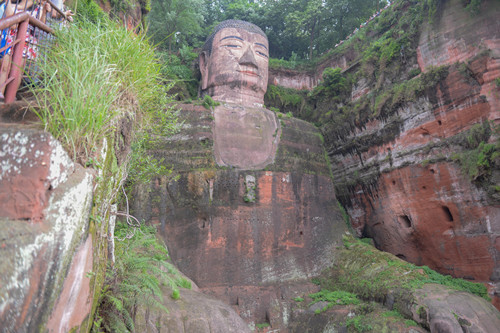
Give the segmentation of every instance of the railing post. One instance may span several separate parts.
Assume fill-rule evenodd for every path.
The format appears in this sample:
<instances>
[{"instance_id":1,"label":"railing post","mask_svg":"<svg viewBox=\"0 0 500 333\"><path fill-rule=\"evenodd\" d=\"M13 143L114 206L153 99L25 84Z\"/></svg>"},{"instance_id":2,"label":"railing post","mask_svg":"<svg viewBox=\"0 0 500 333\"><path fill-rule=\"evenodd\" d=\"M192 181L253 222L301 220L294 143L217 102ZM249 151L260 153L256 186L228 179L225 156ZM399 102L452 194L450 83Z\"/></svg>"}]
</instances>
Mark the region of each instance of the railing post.
<instances>
[{"instance_id":1,"label":"railing post","mask_svg":"<svg viewBox=\"0 0 500 333\"><path fill-rule=\"evenodd\" d=\"M16 94L21 82L22 73L24 69L23 64L23 52L25 45L29 19L26 19L19 24L16 39L21 39L19 43L14 46L12 57L12 62L9 77L15 78L6 86L5 95L5 103L8 104L14 102Z\"/></svg>"}]
</instances>

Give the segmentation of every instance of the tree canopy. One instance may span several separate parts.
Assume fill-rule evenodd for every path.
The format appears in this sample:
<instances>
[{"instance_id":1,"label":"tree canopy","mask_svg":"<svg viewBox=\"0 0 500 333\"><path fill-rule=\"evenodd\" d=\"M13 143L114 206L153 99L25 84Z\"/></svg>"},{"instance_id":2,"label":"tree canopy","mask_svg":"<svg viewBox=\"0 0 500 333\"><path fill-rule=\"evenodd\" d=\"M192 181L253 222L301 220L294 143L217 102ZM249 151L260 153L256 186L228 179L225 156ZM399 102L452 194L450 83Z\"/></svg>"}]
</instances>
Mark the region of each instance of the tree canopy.
<instances>
[{"instance_id":1,"label":"tree canopy","mask_svg":"<svg viewBox=\"0 0 500 333\"><path fill-rule=\"evenodd\" d=\"M214 26L226 19L239 19L251 22L262 28L267 34L271 48L270 53L271 57L288 59L293 56L305 59L310 59L325 52L345 37L375 12L386 4L386 0L152 0L152 10L149 15L150 29L154 39L161 47L172 51L187 45L193 47L199 47L210 33Z\"/></svg>"}]
</instances>

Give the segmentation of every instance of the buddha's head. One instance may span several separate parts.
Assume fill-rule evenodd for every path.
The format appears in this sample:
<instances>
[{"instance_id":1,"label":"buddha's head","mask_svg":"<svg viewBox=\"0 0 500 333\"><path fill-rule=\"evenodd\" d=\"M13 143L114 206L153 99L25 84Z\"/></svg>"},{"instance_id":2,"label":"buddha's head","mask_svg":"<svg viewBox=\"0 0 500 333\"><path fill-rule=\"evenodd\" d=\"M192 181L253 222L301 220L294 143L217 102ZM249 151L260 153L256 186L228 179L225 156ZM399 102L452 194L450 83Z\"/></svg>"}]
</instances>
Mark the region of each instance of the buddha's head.
<instances>
[{"instance_id":1,"label":"buddha's head","mask_svg":"<svg viewBox=\"0 0 500 333\"><path fill-rule=\"evenodd\" d=\"M200 69L202 77L201 86L202 93L210 95L214 100L245 105L263 104L265 91L267 90L268 74L268 41L266 36L260 28L248 22L237 20L227 20L216 26L214 32L207 40L200 54Z\"/></svg>"}]
</instances>

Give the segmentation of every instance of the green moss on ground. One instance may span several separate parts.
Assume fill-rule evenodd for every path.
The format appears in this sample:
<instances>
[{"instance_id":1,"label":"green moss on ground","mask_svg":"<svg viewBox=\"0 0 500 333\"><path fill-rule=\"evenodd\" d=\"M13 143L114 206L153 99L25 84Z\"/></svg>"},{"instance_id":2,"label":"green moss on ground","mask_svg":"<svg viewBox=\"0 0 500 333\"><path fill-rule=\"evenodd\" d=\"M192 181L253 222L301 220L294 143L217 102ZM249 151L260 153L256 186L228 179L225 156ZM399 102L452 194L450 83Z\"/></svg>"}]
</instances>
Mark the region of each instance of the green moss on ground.
<instances>
[{"instance_id":1,"label":"green moss on ground","mask_svg":"<svg viewBox=\"0 0 500 333\"><path fill-rule=\"evenodd\" d=\"M383 252L364 242L355 239L351 236L344 236L344 242L345 248L341 250L337 261L333 267L322 275L319 280L321 287L330 290L341 290L353 293L365 300L383 301L390 294L397 294L403 299L411 298L411 292L427 283L436 283L458 290L469 292L489 300L486 288L483 284L476 283L439 274L426 266L420 267L404 261L389 253Z\"/></svg>"}]
</instances>

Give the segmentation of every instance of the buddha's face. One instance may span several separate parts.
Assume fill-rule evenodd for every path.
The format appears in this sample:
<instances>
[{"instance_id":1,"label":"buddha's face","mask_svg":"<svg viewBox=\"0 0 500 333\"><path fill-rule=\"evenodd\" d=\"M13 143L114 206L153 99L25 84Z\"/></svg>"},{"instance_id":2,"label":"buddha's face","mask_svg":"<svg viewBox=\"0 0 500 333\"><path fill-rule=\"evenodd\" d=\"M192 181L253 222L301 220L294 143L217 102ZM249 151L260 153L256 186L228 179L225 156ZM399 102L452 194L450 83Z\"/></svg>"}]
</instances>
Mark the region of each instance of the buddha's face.
<instances>
[{"instance_id":1,"label":"buddha's face","mask_svg":"<svg viewBox=\"0 0 500 333\"><path fill-rule=\"evenodd\" d=\"M267 89L268 75L268 42L265 37L257 33L253 33L241 28L225 28L216 33L213 40L211 55L205 52L200 55L200 68L202 75L202 90L206 90L208 94L218 101L246 104L263 104L264 96Z\"/></svg>"}]
</instances>

